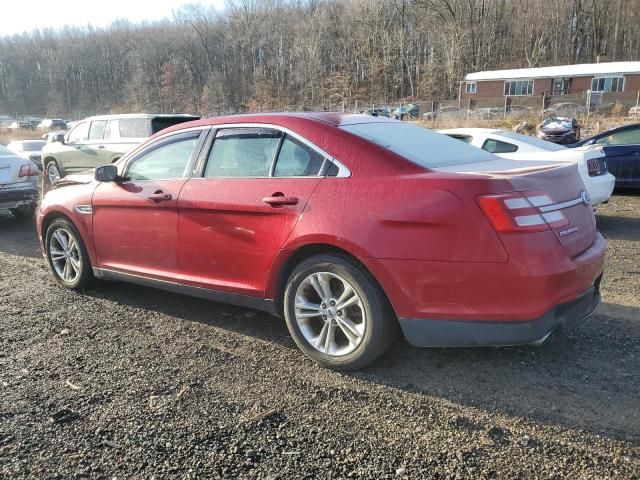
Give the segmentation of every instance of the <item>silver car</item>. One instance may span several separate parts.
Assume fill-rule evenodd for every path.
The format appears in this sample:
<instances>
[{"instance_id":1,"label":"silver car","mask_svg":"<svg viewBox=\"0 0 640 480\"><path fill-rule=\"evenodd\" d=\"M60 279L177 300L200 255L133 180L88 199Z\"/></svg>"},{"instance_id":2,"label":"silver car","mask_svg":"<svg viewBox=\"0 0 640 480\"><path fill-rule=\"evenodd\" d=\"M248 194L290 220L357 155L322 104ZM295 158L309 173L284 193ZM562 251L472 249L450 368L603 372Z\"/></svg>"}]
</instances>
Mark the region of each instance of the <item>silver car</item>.
<instances>
[{"instance_id":1,"label":"silver car","mask_svg":"<svg viewBox=\"0 0 640 480\"><path fill-rule=\"evenodd\" d=\"M90 117L74 124L70 130L64 134L57 135L54 142L48 143L43 150L42 163L46 178L50 183L54 183L67 174L91 169L101 165L113 163L140 144L149 137L159 131L171 126L188 121L196 120L201 117L182 114L123 114Z\"/></svg>"},{"instance_id":2,"label":"silver car","mask_svg":"<svg viewBox=\"0 0 640 480\"><path fill-rule=\"evenodd\" d=\"M20 157L5 147L0 146L0 210L9 210L18 218L33 216L37 205L39 186L38 178L39 174L38 168L31 160Z\"/></svg>"}]
</instances>

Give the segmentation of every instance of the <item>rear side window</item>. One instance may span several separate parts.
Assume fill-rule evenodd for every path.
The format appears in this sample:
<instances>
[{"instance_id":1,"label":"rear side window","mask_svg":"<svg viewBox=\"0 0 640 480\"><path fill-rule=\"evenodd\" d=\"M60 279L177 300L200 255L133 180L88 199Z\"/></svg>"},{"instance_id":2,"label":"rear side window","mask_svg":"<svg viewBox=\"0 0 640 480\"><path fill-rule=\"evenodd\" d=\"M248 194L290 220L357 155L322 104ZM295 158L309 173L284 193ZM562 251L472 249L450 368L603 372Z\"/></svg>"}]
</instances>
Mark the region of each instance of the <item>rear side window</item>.
<instances>
[{"instance_id":1,"label":"rear side window","mask_svg":"<svg viewBox=\"0 0 640 480\"><path fill-rule=\"evenodd\" d=\"M640 144L640 128L635 128L613 133L612 134L597 140L596 143L602 145L619 145Z\"/></svg>"},{"instance_id":2,"label":"rear side window","mask_svg":"<svg viewBox=\"0 0 640 480\"><path fill-rule=\"evenodd\" d=\"M446 134L449 136L454 139L459 140L465 143L470 144L472 140L472 137L467 135L450 134Z\"/></svg>"},{"instance_id":3,"label":"rear side window","mask_svg":"<svg viewBox=\"0 0 640 480\"><path fill-rule=\"evenodd\" d=\"M342 129L389 150L420 166L427 168L436 168L494 160L494 156L489 153L460 141L413 124L396 121L382 122L363 123L341 126Z\"/></svg>"},{"instance_id":4,"label":"rear side window","mask_svg":"<svg viewBox=\"0 0 640 480\"><path fill-rule=\"evenodd\" d=\"M104 132L106 127L106 121L93 121L90 128L89 135L89 140L102 140L104 136Z\"/></svg>"},{"instance_id":5,"label":"rear side window","mask_svg":"<svg viewBox=\"0 0 640 480\"><path fill-rule=\"evenodd\" d=\"M210 152L204 174L205 178L228 177L240 178L247 177L268 177L279 145L281 136L280 132L268 129L252 128L230 128L219 130Z\"/></svg>"},{"instance_id":6,"label":"rear side window","mask_svg":"<svg viewBox=\"0 0 640 480\"><path fill-rule=\"evenodd\" d=\"M324 157L301 142L286 134L281 145L274 173L274 177L307 176L317 176L319 173L324 161Z\"/></svg>"},{"instance_id":7,"label":"rear side window","mask_svg":"<svg viewBox=\"0 0 640 480\"><path fill-rule=\"evenodd\" d=\"M141 118L135 118L133 119L119 119L118 122L119 138L145 138L151 135L150 123L149 119Z\"/></svg>"},{"instance_id":8,"label":"rear side window","mask_svg":"<svg viewBox=\"0 0 640 480\"><path fill-rule=\"evenodd\" d=\"M482 149L491 153L510 153L518 151L518 146L505 142L494 139L487 139L483 144Z\"/></svg>"}]
</instances>

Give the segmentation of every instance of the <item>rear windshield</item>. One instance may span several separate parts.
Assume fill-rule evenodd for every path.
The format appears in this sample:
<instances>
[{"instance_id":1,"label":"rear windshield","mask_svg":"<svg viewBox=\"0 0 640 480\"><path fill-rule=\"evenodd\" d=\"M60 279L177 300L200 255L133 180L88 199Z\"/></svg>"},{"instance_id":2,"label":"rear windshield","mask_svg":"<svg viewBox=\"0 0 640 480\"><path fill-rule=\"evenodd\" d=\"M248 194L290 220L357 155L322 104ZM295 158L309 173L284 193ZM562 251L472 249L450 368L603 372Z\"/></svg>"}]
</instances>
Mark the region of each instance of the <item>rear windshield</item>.
<instances>
[{"instance_id":1,"label":"rear windshield","mask_svg":"<svg viewBox=\"0 0 640 480\"><path fill-rule=\"evenodd\" d=\"M387 149L425 168L436 168L494 160L495 156L487 152L447 136L413 124L399 122L382 122L354 124L340 127L349 132Z\"/></svg>"},{"instance_id":2,"label":"rear windshield","mask_svg":"<svg viewBox=\"0 0 640 480\"><path fill-rule=\"evenodd\" d=\"M560 118L556 118L552 119L548 119L543 122L542 128L549 129L572 129L573 127L572 120L568 119Z\"/></svg>"},{"instance_id":3,"label":"rear windshield","mask_svg":"<svg viewBox=\"0 0 640 480\"><path fill-rule=\"evenodd\" d=\"M500 136L508 138L539 148L550 151L566 150L567 147L556 143L550 142L533 137L506 130L498 132Z\"/></svg>"}]
</instances>

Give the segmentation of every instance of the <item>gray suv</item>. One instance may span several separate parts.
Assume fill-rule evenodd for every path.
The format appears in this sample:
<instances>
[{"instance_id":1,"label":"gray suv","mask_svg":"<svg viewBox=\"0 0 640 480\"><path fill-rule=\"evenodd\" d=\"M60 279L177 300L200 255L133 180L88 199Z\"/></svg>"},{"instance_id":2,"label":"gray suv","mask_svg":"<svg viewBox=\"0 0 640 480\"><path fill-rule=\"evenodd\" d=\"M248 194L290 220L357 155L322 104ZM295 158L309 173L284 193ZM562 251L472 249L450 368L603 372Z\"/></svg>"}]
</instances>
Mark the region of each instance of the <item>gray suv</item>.
<instances>
[{"instance_id":1,"label":"gray suv","mask_svg":"<svg viewBox=\"0 0 640 480\"><path fill-rule=\"evenodd\" d=\"M184 114L122 114L89 117L77 123L66 133L57 135L52 143L48 143L43 150L42 160L45 176L50 183L54 183L67 174L87 170L102 165L114 162L152 135L168 127L181 123L198 119L201 117Z\"/></svg>"}]
</instances>

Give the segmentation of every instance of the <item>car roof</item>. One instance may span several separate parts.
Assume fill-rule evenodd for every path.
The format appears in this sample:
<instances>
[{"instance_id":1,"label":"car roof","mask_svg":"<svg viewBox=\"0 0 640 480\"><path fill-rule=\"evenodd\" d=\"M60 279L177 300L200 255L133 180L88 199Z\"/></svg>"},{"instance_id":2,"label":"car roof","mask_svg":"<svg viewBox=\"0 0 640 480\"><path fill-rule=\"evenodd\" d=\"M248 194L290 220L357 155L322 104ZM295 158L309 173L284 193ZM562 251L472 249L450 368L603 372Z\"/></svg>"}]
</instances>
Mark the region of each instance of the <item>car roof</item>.
<instances>
[{"instance_id":1,"label":"car roof","mask_svg":"<svg viewBox=\"0 0 640 480\"><path fill-rule=\"evenodd\" d=\"M598 137L607 136L611 134L616 132L621 131L632 128L636 128L640 127L640 123L630 123L632 124L628 124L619 126L606 130L595 135L592 137Z\"/></svg>"},{"instance_id":2,"label":"car roof","mask_svg":"<svg viewBox=\"0 0 640 480\"><path fill-rule=\"evenodd\" d=\"M213 126L223 124L245 123L268 124L272 124L285 127L291 127L301 123L317 123L339 127L349 125L368 123L380 123L401 122L387 117L377 117L368 115L337 112L287 112L285 113L267 113L245 114L205 118L172 126L162 131L163 134L168 132L192 127L203 126Z\"/></svg>"},{"instance_id":3,"label":"car roof","mask_svg":"<svg viewBox=\"0 0 640 480\"><path fill-rule=\"evenodd\" d=\"M196 115L186 114L163 114L141 113L136 113L134 114L115 114L103 115L91 116L84 119L85 120L105 120L128 119L136 119L140 118L144 119L163 118L200 118Z\"/></svg>"}]
</instances>

